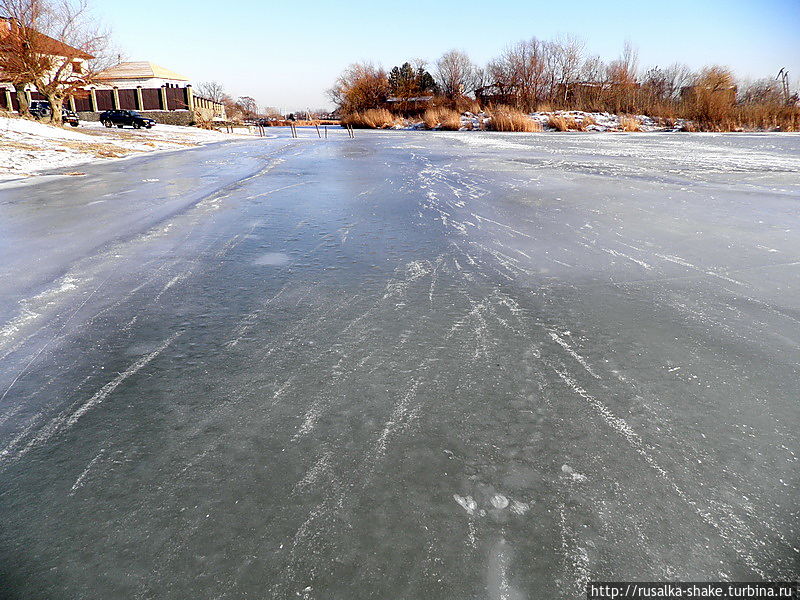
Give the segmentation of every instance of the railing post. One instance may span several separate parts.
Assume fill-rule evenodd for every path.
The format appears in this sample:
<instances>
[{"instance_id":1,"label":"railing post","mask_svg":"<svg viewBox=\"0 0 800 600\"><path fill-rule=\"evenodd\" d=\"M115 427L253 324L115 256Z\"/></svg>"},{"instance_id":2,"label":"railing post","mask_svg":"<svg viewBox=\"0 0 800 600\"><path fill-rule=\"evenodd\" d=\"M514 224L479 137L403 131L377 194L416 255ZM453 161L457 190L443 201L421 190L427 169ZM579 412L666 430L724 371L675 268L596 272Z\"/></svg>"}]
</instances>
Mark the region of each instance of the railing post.
<instances>
[{"instance_id":1,"label":"railing post","mask_svg":"<svg viewBox=\"0 0 800 600\"><path fill-rule=\"evenodd\" d=\"M77 112L76 109L76 105L75 100L73 95L71 94L69 97L69 106L71 111L73 112Z\"/></svg>"},{"instance_id":2,"label":"railing post","mask_svg":"<svg viewBox=\"0 0 800 600\"><path fill-rule=\"evenodd\" d=\"M26 97L28 106L30 106L32 102L32 98L31 91L26 87L24 92Z\"/></svg>"},{"instance_id":3,"label":"railing post","mask_svg":"<svg viewBox=\"0 0 800 600\"><path fill-rule=\"evenodd\" d=\"M112 91L113 99L113 103L114 109L119 110L120 108L120 102L119 98L118 87L114 86Z\"/></svg>"},{"instance_id":4,"label":"railing post","mask_svg":"<svg viewBox=\"0 0 800 600\"><path fill-rule=\"evenodd\" d=\"M142 86L136 86L136 98L137 110L144 111L144 106L142 90Z\"/></svg>"},{"instance_id":5,"label":"railing post","mask_svg":"<svg viewBox=\"0 0 800 600\"><path fill-rule=\"evenodd\" d=\"M165 84L161 86L161 109L165 111L169 111L168 105L168 101L166 88L166 84Z\"/></svg>"},{"instance_id":6,"label":"railing post","mask_svg":"<svg viewBox=\"0 0 800 600\"><path fill-rule=\"evenodd\" d=\"M191 84L187 84L185 88L185 94L187 107L189 111L193 113L195 106L193 92Z\"/></svg>"},{"instance_id":7,"label":"railing post","mask_svg":"<svg viewBox=\"0 0 800 600\"><path fill-rule=\"evenodd\" d=\"M10 89L9 88L5 88L5 98L7 109L9 112L13 112L13 103Z\"/></svg>"}]
</instances>

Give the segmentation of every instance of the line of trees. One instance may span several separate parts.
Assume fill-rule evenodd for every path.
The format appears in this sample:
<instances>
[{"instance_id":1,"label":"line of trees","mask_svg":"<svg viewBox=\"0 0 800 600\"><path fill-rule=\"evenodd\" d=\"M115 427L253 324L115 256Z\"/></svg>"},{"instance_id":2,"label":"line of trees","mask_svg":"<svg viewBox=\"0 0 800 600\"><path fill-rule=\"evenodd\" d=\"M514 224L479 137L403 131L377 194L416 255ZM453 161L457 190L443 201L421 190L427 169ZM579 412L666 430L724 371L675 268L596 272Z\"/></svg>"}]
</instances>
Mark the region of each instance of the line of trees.
<instances>
[{"instance_id":1,"label":"line of trees","mask_svg":"<svg viewBox=\"0 0 800 600\"><path fill-rule=\"evenodd\" d=\"M476 100L484 106L504 104L525 111L560 109L575 109L621 113L645 113L653 116L674 117L681 116L698 120L719 120L735 106L759 106L775 112L785 111L799 100L797 93L789 95L777 79L766 78L751 82L737 81L733 71L724 67L712 66L696 71L681 63L641 69L635 48L627 42L618 58L608 61L588 52L583 41L571 36L562 36L552 40L533 38L510 45L483 67L476 65L465 52L456 49L445 52L432 66L432 75L425 70L425 64L418 61L413 69L408 62L387 72L372 63L356 63L346 68L329 91L329 95L344 114L385 106L390 97L414 97L426 92L437 96L435 104L460 110L476 107ZM419 84L421 72L431 76L424 87Z\"/></svg>"}]
</instances>

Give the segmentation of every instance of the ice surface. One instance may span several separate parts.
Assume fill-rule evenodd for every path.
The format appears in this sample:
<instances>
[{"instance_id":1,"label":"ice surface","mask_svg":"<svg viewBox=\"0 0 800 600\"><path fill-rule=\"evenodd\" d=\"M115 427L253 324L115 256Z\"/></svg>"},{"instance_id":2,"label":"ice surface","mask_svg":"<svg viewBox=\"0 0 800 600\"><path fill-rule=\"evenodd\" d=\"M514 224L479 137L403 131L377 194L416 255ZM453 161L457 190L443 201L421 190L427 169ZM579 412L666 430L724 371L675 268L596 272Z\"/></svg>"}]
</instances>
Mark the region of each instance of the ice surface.
<instances>
[{"instance_id":1,"label":"ice surface","mask_svg":"<svg viewBox=\"0 0 800 600\"><path fill-rule=\"evenodd\" d=\"M793 135L588 134L581 135L397 132L330 132L327 142L301 129L300 138L250 140L88 166L86 175L0 189L0 581L10 598L397 598L440 600L459 598L580 598L587 580L748 580L797 578L798 412L800 349L800 137Z\"/></svg>"}]
</instances>

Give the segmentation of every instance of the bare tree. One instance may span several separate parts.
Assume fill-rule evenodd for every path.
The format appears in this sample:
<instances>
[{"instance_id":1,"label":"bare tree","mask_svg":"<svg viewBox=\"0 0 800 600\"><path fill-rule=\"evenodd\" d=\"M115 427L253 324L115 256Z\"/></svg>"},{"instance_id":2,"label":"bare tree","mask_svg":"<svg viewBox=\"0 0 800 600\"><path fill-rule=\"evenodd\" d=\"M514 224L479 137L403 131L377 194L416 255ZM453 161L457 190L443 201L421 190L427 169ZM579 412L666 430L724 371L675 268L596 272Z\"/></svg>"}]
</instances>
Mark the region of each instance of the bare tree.
<instances>
[{"instance_id":1,"label":"bare tree","mask_svg":"<svg viewBox=\"0 0 800 600\"><path fill-rule=\"evenodd\" d=\"M516 99L514 103L527 110L534 108L535 104L544 97L545 76L544 43L536 38L532 38L510 46L496 59L491 61L487 69L487 78L495 85L502 96Z\"/></svg>"},{"instance_id":2,"label":"bare tree","mask_svg":"<svg viewBox=\"0 0 800 600\"><path fill-rule=\"evenodd\" d=\"M465 52L453 49L443 54L436 63L436 77L441 93L449 99L453 100L475 91L478 82L477 69Z\"/></svg>"},{"instance_id":3,"label":"bare tree","mask_svg":"<svg viewBox=\"0 0 800 600\"><path fill-rule=\"evenodd\" d=\"M345 113L350 113L381 106L389 96L390 90L387 75L383 69L368 62L351 64L338 78L332 88L328 90L328 94L332 101Z\"/></svg>"},{"instance_id":4,"label":"bare tree","mask_svg":"<svg viewBox=\"0 0 800 600\"><path fill-rule=\"evenodd\" d=\"M554 97L558 95L558 100L562 102L566 101L572 84L577 80L582 62L585 44L577 38L568 36L552 41L549 46L552 57L552 64L554 68L553 79L556 89L550 91Z\"/></svg>"},{"instance_id":5,"label":"bare tree","mask_svg":"<svg viewBox=\"0 0 800 600\"><path fill-rule=\"evenodd\" d=\"M223 94L221 101L225 108L225 113L229 121L236 122L240 122L244 117L242 109L236 101L228 94Z\"/></svg>"},{"instance_id":6,"label":"bare tree","mask_svg":"<svg viewBox=\"0 0 800 600\"><path fill-rule=\"evenodd\" d=\"M4 38L4 43L13 45L10 52L8 47L0 52L0 67L8 73L12 81L28 80L49 100L51 111L49 119L53 124L61 124L63 103L68 96L75 93L84 93L85 87L95 81L97 74L110 65L110 59L104 52L108 46L108 33L97 25L90 14L87 0L0 0L0 9L12 19L11 33Z\"/></svg>"},{"instance_id":7,"label":"bare tree","mask_svg":"<svg viewBox=\"0 0 800 600\"><path fill-rule=\"evenodd\" d=\"M35 74L45 69L41 56L36 52L35 38L36 34L33 24L43 22L45 7L42 2L27 0L0 0L0 13L9 18L8 30L0 40L0 70L3 74L3 78L9 80L14 86L19 104L19 113L24 116L30 116L26 90L28 86L34 86Z\"/></svg>"},{"instance_id":8,"label":"bare tree","mask_svg":"<svg viewBox=\"0 0 800 600\"><path fill-rule=\"evenodd\" d=\"M258 109L257 104L254 98L247 96L243 96L238 99L236 103L241 110L245 119L254 119L257 115Z\"/></svg>"},{"instance_id":9,"label":"bare tree","mask_svg":"<svg viewBox=\"0 0 800 600\"><path fill-rule=\"evenodd\" d=\"M764 78L754 81L749 81L741 83L739 96L742 103L749 104L768 104L777 106L785 103L784 92L780 81L772 78Z\"/></svg>"},{"instance_id":10,"label":"bare tree","mask_svg":"<svg viewBox=\"0 0 800 600\"><path fill-rule=\"evenodd\" d=\"M225 95L223 85L215 81L209 81L207 82L200 82L197 86L197 93L201 96L213 101L221 103Z\"/></svg>"},{"instance_id":11,"label":"bare tree","mask_svg":"<svg viewBox=\"0 0 800 600\"><path fill-rule=\"evenodd\" d=\"M622 55L607 66L607 78L611 97L609 99L615 112L628 111L634 111L636 99L638 60L638 53L631 43L626 41Z\"/></svg>"},{"instance_id":12,"label":"bare tree","mask_svg":"<svg viewBox=\"0 0 800 600\"><path fill-rule=\"evenodd\" d=\"M669 93L670 100L678 100L682 89L690 84L695 77L691 70L687 65L676 62L667 67L664 72L668 83Z\"/></svg>"}]
</instances>

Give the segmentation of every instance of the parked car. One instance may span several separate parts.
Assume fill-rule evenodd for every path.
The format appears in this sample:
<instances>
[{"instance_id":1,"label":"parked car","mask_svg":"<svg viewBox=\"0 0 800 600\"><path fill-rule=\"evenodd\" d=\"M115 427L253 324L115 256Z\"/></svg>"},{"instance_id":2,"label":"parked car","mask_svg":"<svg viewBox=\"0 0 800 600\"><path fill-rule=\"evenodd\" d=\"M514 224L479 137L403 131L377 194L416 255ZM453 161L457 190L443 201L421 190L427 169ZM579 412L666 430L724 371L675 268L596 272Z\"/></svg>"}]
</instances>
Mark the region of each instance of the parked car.
<instances>
[{"instance_id":1,"label":"parked car","mask_svg":"<svg viewBox=\"0 0 800 600\"><path fill-rule=\"evenodd\" d=\"M145 128L149 129L155 125L156 121L152 119L144 117L137 111L133 110L111 110L101 113L99 120L105 126L110 128L115 125L119 128L123 128L126 124L136 129Z\"/></svg>"},{"instance_id":2,"label":"parked car","mask_svg":"<svg viewBox=\"0 0 800 600\"><path fill-rule=\"evenodd\" d=\"M33 100L30 105L29 111L34 118L41 119L50 116L52 111L49 101L43 100ZM62 107L62 123L67 124L67 123L74 127L79 126L79 119L76 113L66 108Z\"/></svg>"}]
</instances>

